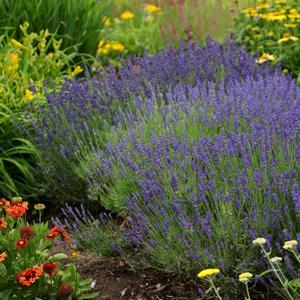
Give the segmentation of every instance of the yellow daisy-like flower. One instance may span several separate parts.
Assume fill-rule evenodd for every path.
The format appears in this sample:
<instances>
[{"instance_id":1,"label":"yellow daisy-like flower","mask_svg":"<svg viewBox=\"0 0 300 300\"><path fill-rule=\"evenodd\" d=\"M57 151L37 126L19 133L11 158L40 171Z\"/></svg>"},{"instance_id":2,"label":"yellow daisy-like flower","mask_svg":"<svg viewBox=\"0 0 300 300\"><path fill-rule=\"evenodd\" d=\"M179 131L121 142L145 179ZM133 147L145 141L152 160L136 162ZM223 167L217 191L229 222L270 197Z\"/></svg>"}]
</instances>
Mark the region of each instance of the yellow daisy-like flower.
<instances>
[{"instance_id":1,"label":"yellow daisy-like flower","mask_svg":"<svg viewBox=\"0 0 300 300\"><path fill-rule=\"evenodd\" d=\"M267 53L263 53L260 58L255 61L259 64L260 64L264 63L268 61L273 61L275 60L275 56ZM263 241L267 241L266 240L262 238L259 238L253 241L254 246L255 245L260 245L260 243L263 243L262 245L264 244Z\"/></svg>"},{"instance_id":2,"label":"yellow daisy-like flower","mask_svg":"<svg viewBox=\"0 0 300 300\"><path fill-rule=\"evenodd\" d=\"M121 14L120 18L124 20L128 20L133 19L135 15L130 11L125 11Z\"/></svg>"},{"instance_id":3,"label":"yellow daisy-like flower","mask_svg":"<svg viewBox=\"0 0 300 300\"><path fill-rule=\"evenodd\" d=\"M247 283L253 276L253 274L249 272L243 272L245 273L241 273L239 276L239 281L243 283Z\"/></svg>"},{"instance_id":4,"label":"yellow daisy-like flower","mask_svg":"<svg viewBox=\"0 0 300 300\"><path fill-rule=\"evenodd\" d=\"M290 40L295 42L299 40L299 38L290 34L291 33L285 33L282 38L277 41L278 44L285 42L290 41Z\"/></svg>"},{"instance_id":5,"label":"yellow daisy-like flower","mask_svg":"<svg viewBox=\"0 0 300 300\"><path fill-rule=\"evenodd\" d=\"M215 276L216 275L220 273L220 270L217 268L213 268L211 269L207 269L203 270L200 272L199 272L197 276L199 277L197 278L202 278Z\"/></svg>"},{"instance_id":6,"label":"yellow daisy-like flower","mask_svg":"<svg viewBox=\"0 0 300 300\"><path fill-rule=\"evenodd\" d=\"M283 248L286 250L294 250L298 244L299 243L295 240L289 240L291 241L286 241L284 244Z\"/></svg>"},{"instance_id":7,"label":"yellow daisy-like flower","mask_svg":"<svg viewBox=\"0 0 300 300\"><path fill-rule=\"evenodd\" d=\"M145 7L145 11L147 11L149 13L159 13L161 12L161 8L155 5L152 5L150 4Z\"/></svg>"},{"instance_id":8,"label":"yellow daisy-like flower","mask_svg":"<svg viewBox=\"0 0 300 300\"><path fill-rule=\"evenodd\" d=\"M114 43L116 44L113 44L111 48L112 48L112 50L121 52L122 51L126 48L125 47L123 44L119 43Z\"/></svg>"},{"instance_id":9,"label":"yellow daisy-like flower","mask_svg":"<svg viewBox=\"0 0 300 300\"><path fill-rule=\"evenodd\" d=\"M291 19L300 19L300 13L294 12L296 13L291 13L287 16Z\"/></svg>"},{"instance_id":10,"label":"yellow daisy-like flower","mask_svg":"<svg viewBox=\"0 0 300 300\"><path fill-rule=\"evenodd\" d=\"M73 257L77 257L78 255L78 253L74 251L73 252L72 251L70 255Z\"/></svg>"},{"instance_id":11,"label":"yellow daisy-like flower","mask_svg":"<svg viewBox=\"0 0 300 300\"><path fill-rule=\"evenodd\" d=\"M32 101L35 97L35 94L31 91L28 89L26 89L25 94L25 98L27 102L28 102Z\"/></svg>"},{"instance_id":12,"label":"yellow daisy-like flower","mask_svg":"<svg viewBox=\"0 0 300 300\"><path fill-rule=\"evenodd\" d=\"M286 3L286 0L276 0L275 3L278 4L282 4Z\"/></svg>"},{"instance_id":13,"label":"yellow daisy-like flower","mask_svg":"<svg viewBox=\"0 0 300 300\"><path fill-rule=\"evenodd\" d=\"M267 242L265 238L258 238L254 240L253 239L252 244L258 246L256 245L261 246L263 245L267 243L265 242Z\"/></svg>"}]
</instances>

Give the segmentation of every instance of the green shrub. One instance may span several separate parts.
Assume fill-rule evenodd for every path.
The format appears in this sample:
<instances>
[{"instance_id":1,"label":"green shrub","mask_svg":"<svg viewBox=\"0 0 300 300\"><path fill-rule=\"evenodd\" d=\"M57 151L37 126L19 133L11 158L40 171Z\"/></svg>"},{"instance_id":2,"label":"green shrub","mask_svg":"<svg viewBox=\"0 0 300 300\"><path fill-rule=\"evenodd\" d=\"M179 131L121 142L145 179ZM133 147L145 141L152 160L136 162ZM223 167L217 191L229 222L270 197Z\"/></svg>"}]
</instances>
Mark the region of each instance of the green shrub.
<instances>
[{"instance_id":1,"label":"green shrub","mask_svg":"<svg viewBox=\"0 0 300 300\"><path fill-rule=\"evenodd\" d=\"M15 30L15 38L19 40L23 33L17 27L27 21L31 24L31 31L38 32L46 27L51 32L57 32L58 36L63 38L62 46L64 49L77 45L78 52L83 53L88 53L94 56L97 48L97 43L102 25L103 16L107 14L111 4L110 0L101 1L93 0L59 0L55 1L43 0L35 0L29 1L17 0L13 1L9 0L0 0L0 27Z\"/></svg>"},{"instance_id":2,"label":"green shrub","mask_svg":"<svg viewBox=\"0 0 300 300\"><path fill-rule=\"evenodd\" d=\"M23 139L19 129L18 131L15 124L20 120L24 120L26 113L31 112L34 114L36 107L47 103L43 84L50 81L57 89L62 84L65 78L71 78L83 70L80 66L72 67L72 61L76 55L74 53L67 55L64 51L60 50L61 40L57 40L46 30L42 30L37 34L28 32L29 23L25 23L19 27L24 36L18 41L7 36L2 36L0 42L0 124L1 122L0 135L1 146L0 151L0 189L1 193L9 196L16 193L26 194L30 193L34 178L33 178L31 165L33 161L32 155L37 154L32 145L27 139Z\"/></svg>"},{"instance_id":3,"label":"green shrub","mask_svg":"<svg viewBox=\"0 0 300 300\"><path fill-rule=\"evenodd\" d=\"M298 83L300 83L300 60L299 56L300 46L300 22L299 1L292 0L288 1L282 0L278 0L274 2L261 1L258 5L244 9L236 20L234 31L237 41L242 44L254 55L261 55L257 62L261 64L269 61L273 64L281 64L285 73L290 73L297 78Z\"/></svg>"}]
</instances>

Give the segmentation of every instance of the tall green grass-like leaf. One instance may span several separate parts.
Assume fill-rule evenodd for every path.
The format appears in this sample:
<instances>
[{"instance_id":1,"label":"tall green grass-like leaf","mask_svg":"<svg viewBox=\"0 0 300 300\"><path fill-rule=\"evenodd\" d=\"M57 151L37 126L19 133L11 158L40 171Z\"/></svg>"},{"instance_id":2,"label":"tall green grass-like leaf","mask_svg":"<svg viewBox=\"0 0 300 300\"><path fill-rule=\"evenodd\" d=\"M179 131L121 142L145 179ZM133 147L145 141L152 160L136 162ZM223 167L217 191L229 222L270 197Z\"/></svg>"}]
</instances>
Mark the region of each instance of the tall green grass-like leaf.
<instances>
[{"instance_id":1,"label":"tall green grass-like leaf","mask_svg":"<svg viewBox=\"0 0 300 300\"><path fill-rule=\"evenodd\" d=\"M9 196L18 194L21 190L24 193L30 193L30 186L33 182L34 179L30 162L35 153L34 147L30 141L18 137L16 128L11 118L16 116L8 107L0 103L0 180L0 195L4 195Z\"/></svg>"},{"instance_id":2,"label":"tall green grass-like leaf","mask_svg":"<svg viewBox=\"0 0 300 300\"><path fill-rule=\"evenodd\" d=\"M30 30L37 32L46 28L51 32L55 32L63 38L63 48L67 48L76 45L79 52L94 55L96 51L104 16L108 13L112 3L111 0L100 1L94 0L59 0L55 1L43 0L35 0L29 1L17 0L13 1L9 0L0 0L0 28L5 29L10 29L15 30L16 39L22 36L22 32L17 28L26 21L30 23Z\"/></svg>"}]
</instances>

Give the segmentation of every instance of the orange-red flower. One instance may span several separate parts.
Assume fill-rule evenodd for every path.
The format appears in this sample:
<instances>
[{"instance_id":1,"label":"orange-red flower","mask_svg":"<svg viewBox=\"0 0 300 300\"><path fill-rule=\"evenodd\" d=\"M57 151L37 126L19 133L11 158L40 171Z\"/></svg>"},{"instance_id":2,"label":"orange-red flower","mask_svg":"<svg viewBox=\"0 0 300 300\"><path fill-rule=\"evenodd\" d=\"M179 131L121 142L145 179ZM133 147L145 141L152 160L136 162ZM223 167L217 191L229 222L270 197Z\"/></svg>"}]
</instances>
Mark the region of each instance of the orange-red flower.
<instances>
[{"instance_id":1,"label":"orange-red flower","mask_svg":"<svg viewBox=\"0 0 300 300\"><path fill-rule=\"evenodd\" d=\"M50 238L54 238L59 235L60 235L63 240L68 243L72 242L71 241L71 238L67 231L56 226L50 229L51 232L47 234L47 237Z\"/></svg>"},{"instance_id":2,"label":"orange-red flower","mask_svg":"<svg viewBox=\"0 0 300 300\"><path fill-rule=\"evenodd\" d=\"M58 291L60 296L65 297L66 297L70 296L73 292L73 288L69 283L65 283L60 286Z\"/></svg>"},{"instance_id":3,"label":"orange-red flower","mask_svg":"<svg viewBox=\"0 0 300 300\"><path fill-rule=\"evenodd\" d=\"M0 230L2 228L3 229L7 228L7 223L4 218L0 218Z\"/></svg>"},{"instance_id":4,"label":"orange-red flower","mask_svg":"<svg viewBox=\"0 0 300 300\"><path fill-rule=\"evenodd\" d=\"M22 227L20 231L20 235L21 239L25 240L29 240L33 239L33 238L35 234L31 226L25 226L23 227Z\"/></svg>"},{"instance_id":5,"label":"orange-red flower","mask_svg":"<svg viewBox=\"0 0 300 300\"><path fill-rule=\"evenodd\" d=\"M10 206L6 208L6 212L12 217L14 218L18 218L22 216L26 213L26 211L28 208L28 202L24 202L18 201L10 204Z\"/></svg>"},{"instance_id":6,"label":"orange-red flower","mask_svg":"<svg viewBox=\"0 0 300 300\"><path fill-rule=\"evenodd\" d=\"M53 239L58 235L51 232L47 234L47 238L49 238Z\"/></svg>"},{"instance_id":7,"label":"orange-red flower","mask_svg":"<svg viewBox=\"0 0 300 300\"><path fill-rule=\"evenodd\" d=\"M4 251L3 253L0 254L0 263L4 261L6 259L7 255Z\"/></svg>"},{"instance_id":8,"label":"orange-red flower","mask_svg":"<svg viewBox=\"0 0 300 300\"><path fill-rule=\"evenodd\" d=\"M22 240L18 240L15 244L16 247L21 250L22 249L23 249L27 246L28 242L27 240L23 239Z\"/></svg>"},{"instance_id":9,"label":"orange-red flower","mask_svg":"<svg viewBox=\"0 0 300 300\"><path fill-rule=\"evenodd\" d=\"M4 198L0 198L0 207L2 207L7 208L10 204L10 202Z\"/></svg>"},{"instance_id":10,"label":"orange-red flower","mask_svg":"<svg viewBox=\"0 0 300 300\"><path fill-rule=\"evenodd\" d=\"M35 266L31 268L29 268L27 269L18 273L17 272L16 278L20 285L27 286L29 286L39 279L43 272L43 268L39 266Z\"/></svg>"},{"instance_id":11,"label":"orange-red flower","mask_svg":"<svg viewBox=\"0 0 300 300\"><path fill-rule=\"evenodd\" d=\"M58 272L58 264L55 262L47 262L43 264L43 269L44 273L45 273L50 277L51 277L57 274Z\"/></svg>"}]
</instances>

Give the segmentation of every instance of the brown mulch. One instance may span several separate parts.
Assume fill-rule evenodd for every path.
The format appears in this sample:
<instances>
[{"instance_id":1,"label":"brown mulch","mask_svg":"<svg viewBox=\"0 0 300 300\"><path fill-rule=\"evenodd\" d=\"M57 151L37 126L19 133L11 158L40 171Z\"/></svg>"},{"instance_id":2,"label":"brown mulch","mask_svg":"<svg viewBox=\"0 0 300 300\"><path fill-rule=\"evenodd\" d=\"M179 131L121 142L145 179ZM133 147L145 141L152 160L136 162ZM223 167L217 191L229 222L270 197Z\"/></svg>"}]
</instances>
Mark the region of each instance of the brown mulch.
<instances>
[{"instance_id":1,"label":"brown mulch","mask_svg":"<svg viewBox=\"0 0 300 300\"><path fill-rule=\"evenodd\" d=\"M126 265L124 261L119 258L102 259L85 256L80 256L74 259L78 271L82 277L91 277L95 282L95 286L94 291L100 293L95 300L161 300L165 299L188 300L201 300L197 292L198 286L192 283L184 282L180 278L170 277L166 274L153 269L140 270L132 271L128 265Z\"/></svg>"},{"instance_id":2,"label":"brown mulch","mask_svg":"<svg viewBox=\"0 0 300 300\"><path fill-rule=\"evenodd\" d=\"M181 277L172 277L165 273L154 269L141 269L133 271L121 258L110 258L100 259L93 256L80 255L72 260L76 265L78 271L83 278L87 277L92 278L95 283L94 291L99 293L95 300L186 300L201 300L198 291L200 285L193 282L184 281ZM260 291L260 289L257 285L251 292L253 300L282 300L282 298L269 291L264 288ZM244 296L225 296L223 300L243 300ZM209 300L216 300L217 298L213 296Z\"/></svg>"}]
</instances>

